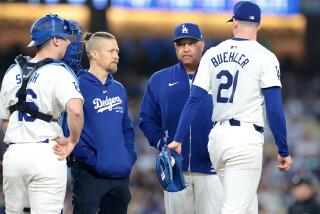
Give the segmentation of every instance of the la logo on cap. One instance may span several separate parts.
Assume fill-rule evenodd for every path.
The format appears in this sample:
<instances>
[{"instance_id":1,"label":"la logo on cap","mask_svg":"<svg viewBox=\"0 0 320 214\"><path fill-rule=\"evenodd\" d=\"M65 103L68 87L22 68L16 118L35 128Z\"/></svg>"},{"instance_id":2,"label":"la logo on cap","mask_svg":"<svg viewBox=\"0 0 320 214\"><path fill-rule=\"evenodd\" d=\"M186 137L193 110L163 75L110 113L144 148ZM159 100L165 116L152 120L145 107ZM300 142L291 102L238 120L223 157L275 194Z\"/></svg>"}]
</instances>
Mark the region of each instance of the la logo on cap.
<instances>
[{"instance_id":1,"label":"la logo on cap","mask_svg":"<svg viewBox=\"0 0 320 214\"><path fill-rule=\"evenodd\" d=\"M185 33L188 34L188 28L184 25L182 25L182 28L181 33Z\"/></svg>"}]
</instances>

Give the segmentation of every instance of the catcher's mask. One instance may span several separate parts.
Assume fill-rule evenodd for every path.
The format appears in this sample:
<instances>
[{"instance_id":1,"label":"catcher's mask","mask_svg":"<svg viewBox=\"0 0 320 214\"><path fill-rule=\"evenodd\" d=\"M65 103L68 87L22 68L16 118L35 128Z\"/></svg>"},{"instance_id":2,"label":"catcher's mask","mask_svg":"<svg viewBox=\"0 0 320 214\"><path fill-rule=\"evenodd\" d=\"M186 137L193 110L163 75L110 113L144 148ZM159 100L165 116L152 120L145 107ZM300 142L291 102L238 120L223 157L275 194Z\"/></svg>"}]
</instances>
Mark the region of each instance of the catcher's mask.
<instances>
[{"instance_id":1,"label":"catcher's mask","mask_svg":"<svg viewBox=\"0 0 320 214\"><path fill-rule=\"evenodd\" d=\"M76 74L78 74L80 70L82 70L81 64L82 50L83 46L82 44L81 37L82 31L80 25L76 21L70 20L69 19L68 24L73 36L71 43L68 46L64 56L63 60L67 65L71 67Z\"/></svg>"},{"instance_id":2,"label":"catcher's mask","mask_svg":"<svg viewBox=\"0 0 320 214\"><path fill-rule=\"evenodd\" d=\"M30 29L30 33L32 41L29 43L28 47L38 46L46 42L50 39L54 37L69 39L71 42L68 47L64 56L63 61L69 66L77 73L81 68L82 45L81 40L81 35L82 31L80 25L75 21L71 20L67 20L55 14L48 14L35 22Z\"/></svg>"}]
</instances>

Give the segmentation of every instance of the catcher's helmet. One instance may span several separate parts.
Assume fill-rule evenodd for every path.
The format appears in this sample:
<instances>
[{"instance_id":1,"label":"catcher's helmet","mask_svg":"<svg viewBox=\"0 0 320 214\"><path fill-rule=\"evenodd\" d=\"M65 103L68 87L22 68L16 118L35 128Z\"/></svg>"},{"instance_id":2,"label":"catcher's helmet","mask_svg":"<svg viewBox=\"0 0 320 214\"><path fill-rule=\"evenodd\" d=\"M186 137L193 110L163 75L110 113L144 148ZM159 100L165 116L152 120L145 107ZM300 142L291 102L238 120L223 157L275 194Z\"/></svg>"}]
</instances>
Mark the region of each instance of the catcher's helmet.
<instances>
[{"instance_id":1,"label":"catcher's helmet","mask_svg":"<svg viewBox=\"0 0 320 214\"><path fill-rule=\"evenodd\" d=\"M73 37L72 31L70 28L70 24L68 20L63 19L63 18L58 16L58 15L49 14L37 20L32 26L30 30L30 33L32 41L29 43L28 47L31 47L40 45L47 41L53 37L59 37L63 38L70 39Z\"/></svg>"}]
</instances>

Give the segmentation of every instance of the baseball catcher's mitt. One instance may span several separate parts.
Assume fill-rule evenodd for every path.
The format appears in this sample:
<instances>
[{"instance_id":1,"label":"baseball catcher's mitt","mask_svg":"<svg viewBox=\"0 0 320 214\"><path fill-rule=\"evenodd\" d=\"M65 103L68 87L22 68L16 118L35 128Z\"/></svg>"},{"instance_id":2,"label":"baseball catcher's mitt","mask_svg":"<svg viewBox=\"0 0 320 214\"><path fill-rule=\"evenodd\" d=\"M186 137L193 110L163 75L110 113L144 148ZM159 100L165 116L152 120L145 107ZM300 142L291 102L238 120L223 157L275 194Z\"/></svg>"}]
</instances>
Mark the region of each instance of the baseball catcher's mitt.
<instances>
[{"instance_id":1,"label":"baseball catcher's mitt","mask_svg":"<svg viewBox=\"0 0 320 214\"><path fill-rule=\"evenodd\" d=\"M161 185L165 191L172 192L177 192L182 190L188 186L186 182L182 173L181 166L181 161L178 154L174 151L172 151L165 146L163 146L162 150L156 159L156 170L158 179Z\"/></svg>"}]
</instances>

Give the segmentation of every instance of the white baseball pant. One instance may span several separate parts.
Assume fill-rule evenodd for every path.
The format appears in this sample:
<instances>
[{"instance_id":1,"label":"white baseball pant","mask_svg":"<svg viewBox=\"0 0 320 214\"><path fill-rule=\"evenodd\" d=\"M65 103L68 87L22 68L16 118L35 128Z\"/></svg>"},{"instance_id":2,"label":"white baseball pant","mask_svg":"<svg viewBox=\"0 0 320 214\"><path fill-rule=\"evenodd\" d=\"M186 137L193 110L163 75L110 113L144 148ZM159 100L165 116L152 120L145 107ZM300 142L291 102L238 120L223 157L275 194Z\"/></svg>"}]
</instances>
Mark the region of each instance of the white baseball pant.
<instances>
[{"instance_id":1,"label":"white baseball pant","mask_svg":"<svg viewBox=\"0 0 320 214\"><path fill-rule=\"evenodd\" d=\"M164 196L165 208L166 214L218 214L221 208L222 198L222 188L221 183L217 175L212 175L200 173L194 173L191 172L187 173L183 173L186 180L189 185L187 188L179 192L168 192L164 191Z\"/></svg>"},{"instance_id":2,"label":"white baseball pant","mask_svg":"<svg viewBox=\"0 0 320 214\"><path fill-rule=\"evenodd\" d=\"M243 123L239 126L231 126L228 120L223 122L218 122L211 131L209 137L208 149L211 159L221 181L224 195L223 199L222 208L220 214L258 214L258 209L257 190L261 176L263 152L263 146L264 138L263 134L254 129L253 124L247 123Z\"/></svg>"},{"instance_id":3,"label":"white baseball pant","mask_svg":"<svg viewBox=\"0 0 320 214\"><path fill-rule=\"evenodd\" d=\"M53 141L48 143L34 143L14 144L10 145L4 155L3 162L3 186L5 198L6 214L19 214L23 213L23 209L27 202L26 201L29 197L30 206L32 214L60 214L63 206L66 191L67 171L66 162L57 160L57 155L54 154L52 147L54 143Z\"/></svg>"}]
</instances>

